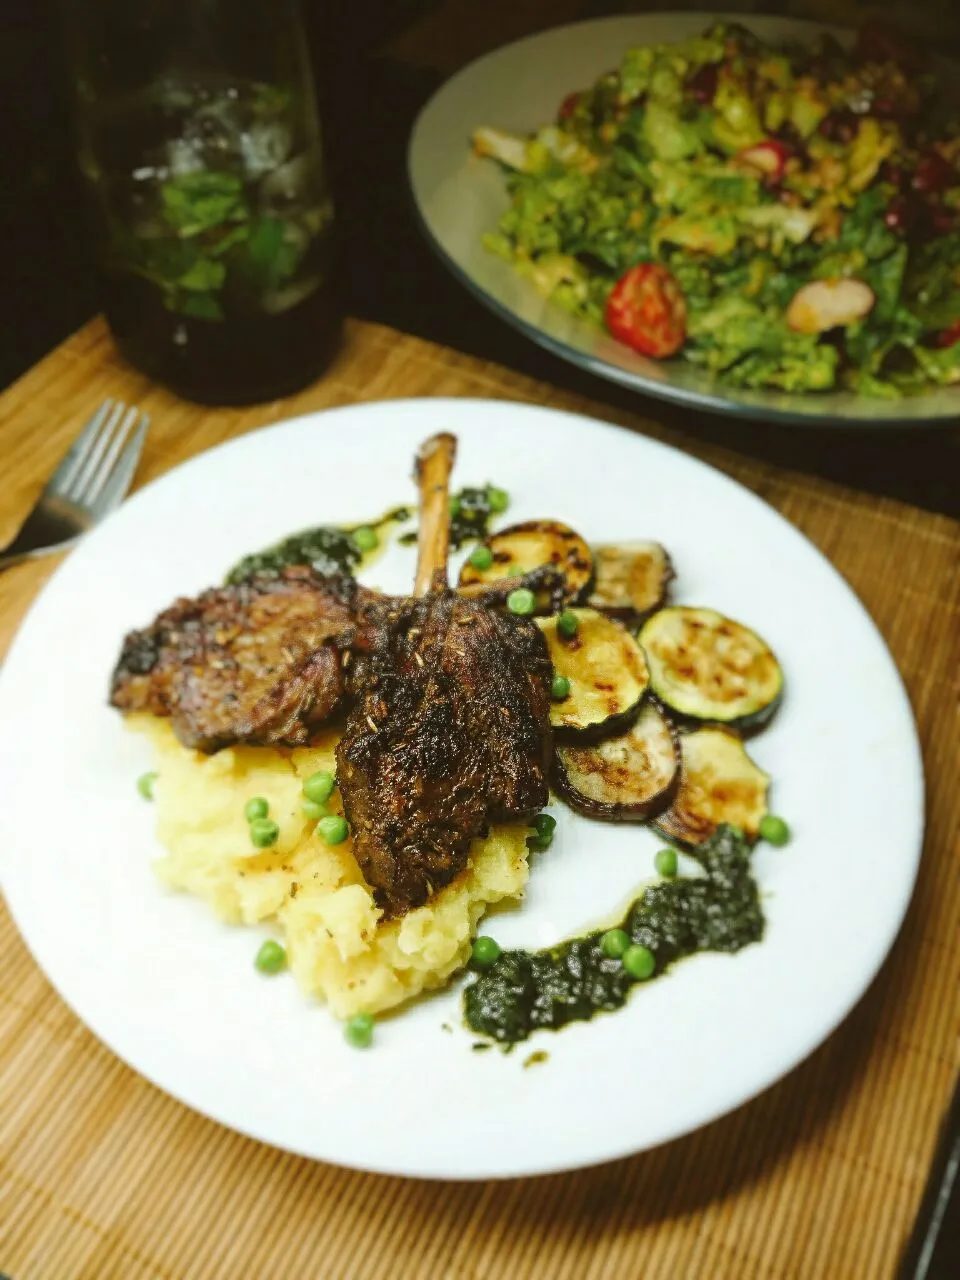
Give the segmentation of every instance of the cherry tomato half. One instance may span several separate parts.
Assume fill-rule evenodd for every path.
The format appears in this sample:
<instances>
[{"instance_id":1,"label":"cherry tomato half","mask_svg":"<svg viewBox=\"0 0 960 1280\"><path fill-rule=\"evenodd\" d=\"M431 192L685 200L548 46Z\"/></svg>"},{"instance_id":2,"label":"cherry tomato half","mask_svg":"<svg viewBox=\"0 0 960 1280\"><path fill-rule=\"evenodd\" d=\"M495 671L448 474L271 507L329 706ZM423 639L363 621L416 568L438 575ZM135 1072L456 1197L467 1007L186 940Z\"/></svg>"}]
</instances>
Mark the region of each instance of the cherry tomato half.
<instances>
[{"instance_id":1,"label":"cherry tomato half","mask_svg":"<svg viewBox=\"0 0 960 1280\"><path fill-rule=\"evenodd\" d=\"M606 324L613 336L640 353L655 358L667 358L680 350L686 340L686 304L680 287L673 275L662 265L647 263L630 268L618 281L608 298L605 314Z\"/></svg>"}]
</instances>

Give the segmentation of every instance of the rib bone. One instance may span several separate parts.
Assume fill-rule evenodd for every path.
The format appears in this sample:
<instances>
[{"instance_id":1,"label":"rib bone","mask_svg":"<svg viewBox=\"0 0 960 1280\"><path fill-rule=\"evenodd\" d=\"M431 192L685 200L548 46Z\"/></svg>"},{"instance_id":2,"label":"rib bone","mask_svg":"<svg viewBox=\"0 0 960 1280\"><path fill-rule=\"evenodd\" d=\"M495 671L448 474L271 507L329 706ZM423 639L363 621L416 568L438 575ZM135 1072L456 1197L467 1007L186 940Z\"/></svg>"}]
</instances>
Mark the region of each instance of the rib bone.
<instances>
[{"instance_id":1,"label":"rib bone","mask_svg":"<svg viewBox=\"0 0 960 1280\"><path fill-rule=\"evenodd\" d=\"M449 551L449 483L456 452L456 439L451 433L440 433L425 441L418 452L415 469L415 477L420 493L420 523L418 539L418 557L414 591L415 596L422 597L432 590L444 590L447 586L447 563Z\"/></svg>"}]
</instances>

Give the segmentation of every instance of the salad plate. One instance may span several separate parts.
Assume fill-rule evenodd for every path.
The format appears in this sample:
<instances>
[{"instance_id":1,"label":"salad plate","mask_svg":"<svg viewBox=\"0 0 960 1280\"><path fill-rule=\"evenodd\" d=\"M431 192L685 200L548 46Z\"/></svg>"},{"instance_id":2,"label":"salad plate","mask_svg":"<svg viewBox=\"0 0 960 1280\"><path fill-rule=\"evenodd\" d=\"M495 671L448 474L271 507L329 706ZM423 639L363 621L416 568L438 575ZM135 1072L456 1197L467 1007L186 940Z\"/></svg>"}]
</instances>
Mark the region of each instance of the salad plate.
<instances>
[{"instance_id":1,"label":"salad plate","mask_svg":"<svg viewBox=\"0 0 960 1280\"><path fill-rule=\"evenodd\" d=\"M694 40L719 20L715 14L675 13L606 18L562 27L523 39L477 60L442 85L417 119L408 150L408 177L422 227L441 259L476 297L533 341L592 373L654 397L739 417L809 425L942 426L960 421L960 392L942 349L951 339L952 316L916 303L925 320L907 314L907 284L890 284L901 257L896 232L885 220L891 196L878 163L868 186L843 198L837 225L849 219L841 261L826 260L825 242L799 222L824 214L816 193L798 194L804 177L768 173L770 163L799 165L803 144L772 142L742 149L725 168L709 148L697 158L658 159L648 173L643 144L616 143L614 164L639 166L613 200L636 201L637 236L630 240L629 213L612 215L609 231L568 231L605 217L603 197L582 207L563 179L528 183L511 222L500 221L512 205L508 182L513 165L539 165L549 151L571 171L595 172L596 156L575 152L570 136L590 139L591 120L602 117L603 88L598 89L578 124L571 115L580 96L623 62L628 50ZM627 346L632 334L604 300L627 262L648 260L651 244L656 262L668 261L688 298L686 343L671 322L669 290L654 289L657 332ZM811 45L825 28L795 19L751 15L732 18L765 42ZM835 271L850 311L833 310L834 328L823 308L812 322L803 296L789 312L790 295ZM730 218L749 221L759 236L753 261L742 247L729 252ZM671 119L657 138L664 149L700 146L684 120ZM651 182L671 215L670 228L642 226ZM710 221L702 215L725 180L743 185ZM697 263L714 257L729 285L712 282L706 295ZM774 216L790 224L780 241L764 221ZM849 48L855 33L832 27L827 34ZM910 287L929 300L921 263ZM957 78L936 65L947 94ZM633 128L620 114L598 126ZM861 260L866 242L883 270ZM569 120L574 134L557 130L558 111ZM770 183L784 183L779 211ZM539 136L532 159L523 139ZM692 204L695 179L706 203ZM856 270L874 284L845 279Z\"/></svg>"},{"instance_id":2,"label":"salad plate","mask_svg":"<svg viewBox=\"0 0 960 1280\"><path fill-rule=\"evenodd\" d=\"M923 835L923 770L909 701L885 644L861 604L819 551L765 503L720 473L668 447L591 419L507 402L433 399L377 403L315 414L257 431L198 456L148 486L83 540L46 586L27 617L0 675L0 872L5 898L27 945L63 999L112 1051L157 1086L201 1113L252 1137L310 1157L381 1172L435 1178L492 1178L546 1173L621 1157L680 1136L744 1103L799 1063L839 1024L868 986L896 937L913 888ZM459 484L496 484L510 496L510 520L564 519L596 543L654 538L670 549L675 604L710 607L754 626L776 654L785 675L782 705L748 750L771 779L772 809L789 823L794 838L782 847L761 840L751 857L765 918L763 938L733 954L696 954L633 992L623 1008L556 1031L538 1031L514 1051L474 1052L477 1035L464 1025L462 979L377 1021L373 1044L356 1049L326 1006L301 994L290 973L258 973L253 960L267 930L218 922L204 904L163 884L153 869L161 854L153 807L138 793L137 780L152 764L147 744L106 702L122 636L174 600L218 582L240 558L319 521L356 525L411 499L410 461L425 435L445 430L457 435ZM606 925L652 879L663 838L646 827L590 820L551 800L557 828L551 847L533 858L524 900L488 914L481 929L504 947L540 948ZM396 538L361 580L387 592L408 592L416 553Z\"/></svg>"}]
</instances>

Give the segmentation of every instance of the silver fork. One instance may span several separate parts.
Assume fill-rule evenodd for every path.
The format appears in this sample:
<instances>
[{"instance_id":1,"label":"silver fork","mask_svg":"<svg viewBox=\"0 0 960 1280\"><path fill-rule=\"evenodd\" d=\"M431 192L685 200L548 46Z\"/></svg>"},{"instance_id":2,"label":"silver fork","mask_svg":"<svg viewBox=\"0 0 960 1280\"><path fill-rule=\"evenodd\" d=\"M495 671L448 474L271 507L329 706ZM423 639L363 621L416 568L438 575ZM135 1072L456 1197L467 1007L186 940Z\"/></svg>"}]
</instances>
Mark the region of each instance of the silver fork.
<instances>
[{"instance_id":1,"label":"silver fork","mask_svg":"<svg viewBox=\"0 0 960 1280\"><path fill-rule=\"evenodd\" d=\"M62 460L14 538L0 553L0 571L29 558L63 549L111 512L122 502L131 484L149 426L149 416L137 408L108 399L98 409Z\"/></svg>"}]
</instances>

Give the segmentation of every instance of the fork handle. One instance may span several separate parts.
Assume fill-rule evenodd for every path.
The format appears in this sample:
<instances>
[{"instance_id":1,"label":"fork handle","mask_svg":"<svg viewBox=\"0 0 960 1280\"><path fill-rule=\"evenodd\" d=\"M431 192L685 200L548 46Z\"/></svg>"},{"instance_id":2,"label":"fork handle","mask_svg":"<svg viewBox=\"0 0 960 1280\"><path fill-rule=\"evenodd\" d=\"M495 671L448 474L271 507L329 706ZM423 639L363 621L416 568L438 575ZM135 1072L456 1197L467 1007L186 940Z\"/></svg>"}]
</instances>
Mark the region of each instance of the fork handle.
<instances>
[{"instance_id":1,"label":"fork handle","mask_svg":"<svg viewBox=\"0 0 960 1280\"><path fill-rule=\"evenodd\" d=\"M26 552L22 552L18 554L4 554L0 555L0 573L21 563L30 557L30 553Z\"/></svg>"},{"instance_id":2,"label":"fork handle","mask_svg":"<svg viewBox=\"0 0 960 1280\"><path fill-rule=\"evenodd\" d=\"M65 550L70 546L70 541L56 545L37 548L30 550L21 550L13 552L9 549L0 554L0 573L28 560L38 558L42 556L52 555Z\"/></svg>"},{"instance_id":3,"label":"fork handle","mask_svg":"<svg viewBox=\"0 0 960 1280\"><path fill-rule=\"evenodd\" d=\"M19 545L19 535L8 547L0 551L0 573L30 559L53 554L65 550L71 542L63 542L53 546L29 547Z\"/></svg>"},{"instance_id":4,"label":"fork handle","mask_svg":"<svg viewBox=\"0 0 960 1280\"><path fill-rule=\"evenodd\" d=\"M55 515L35 508L29 515L11 541L0 550L0 572L35 556L52 553L64 549L78 536L77 530Z\"/></svg>"}]
</instances>

